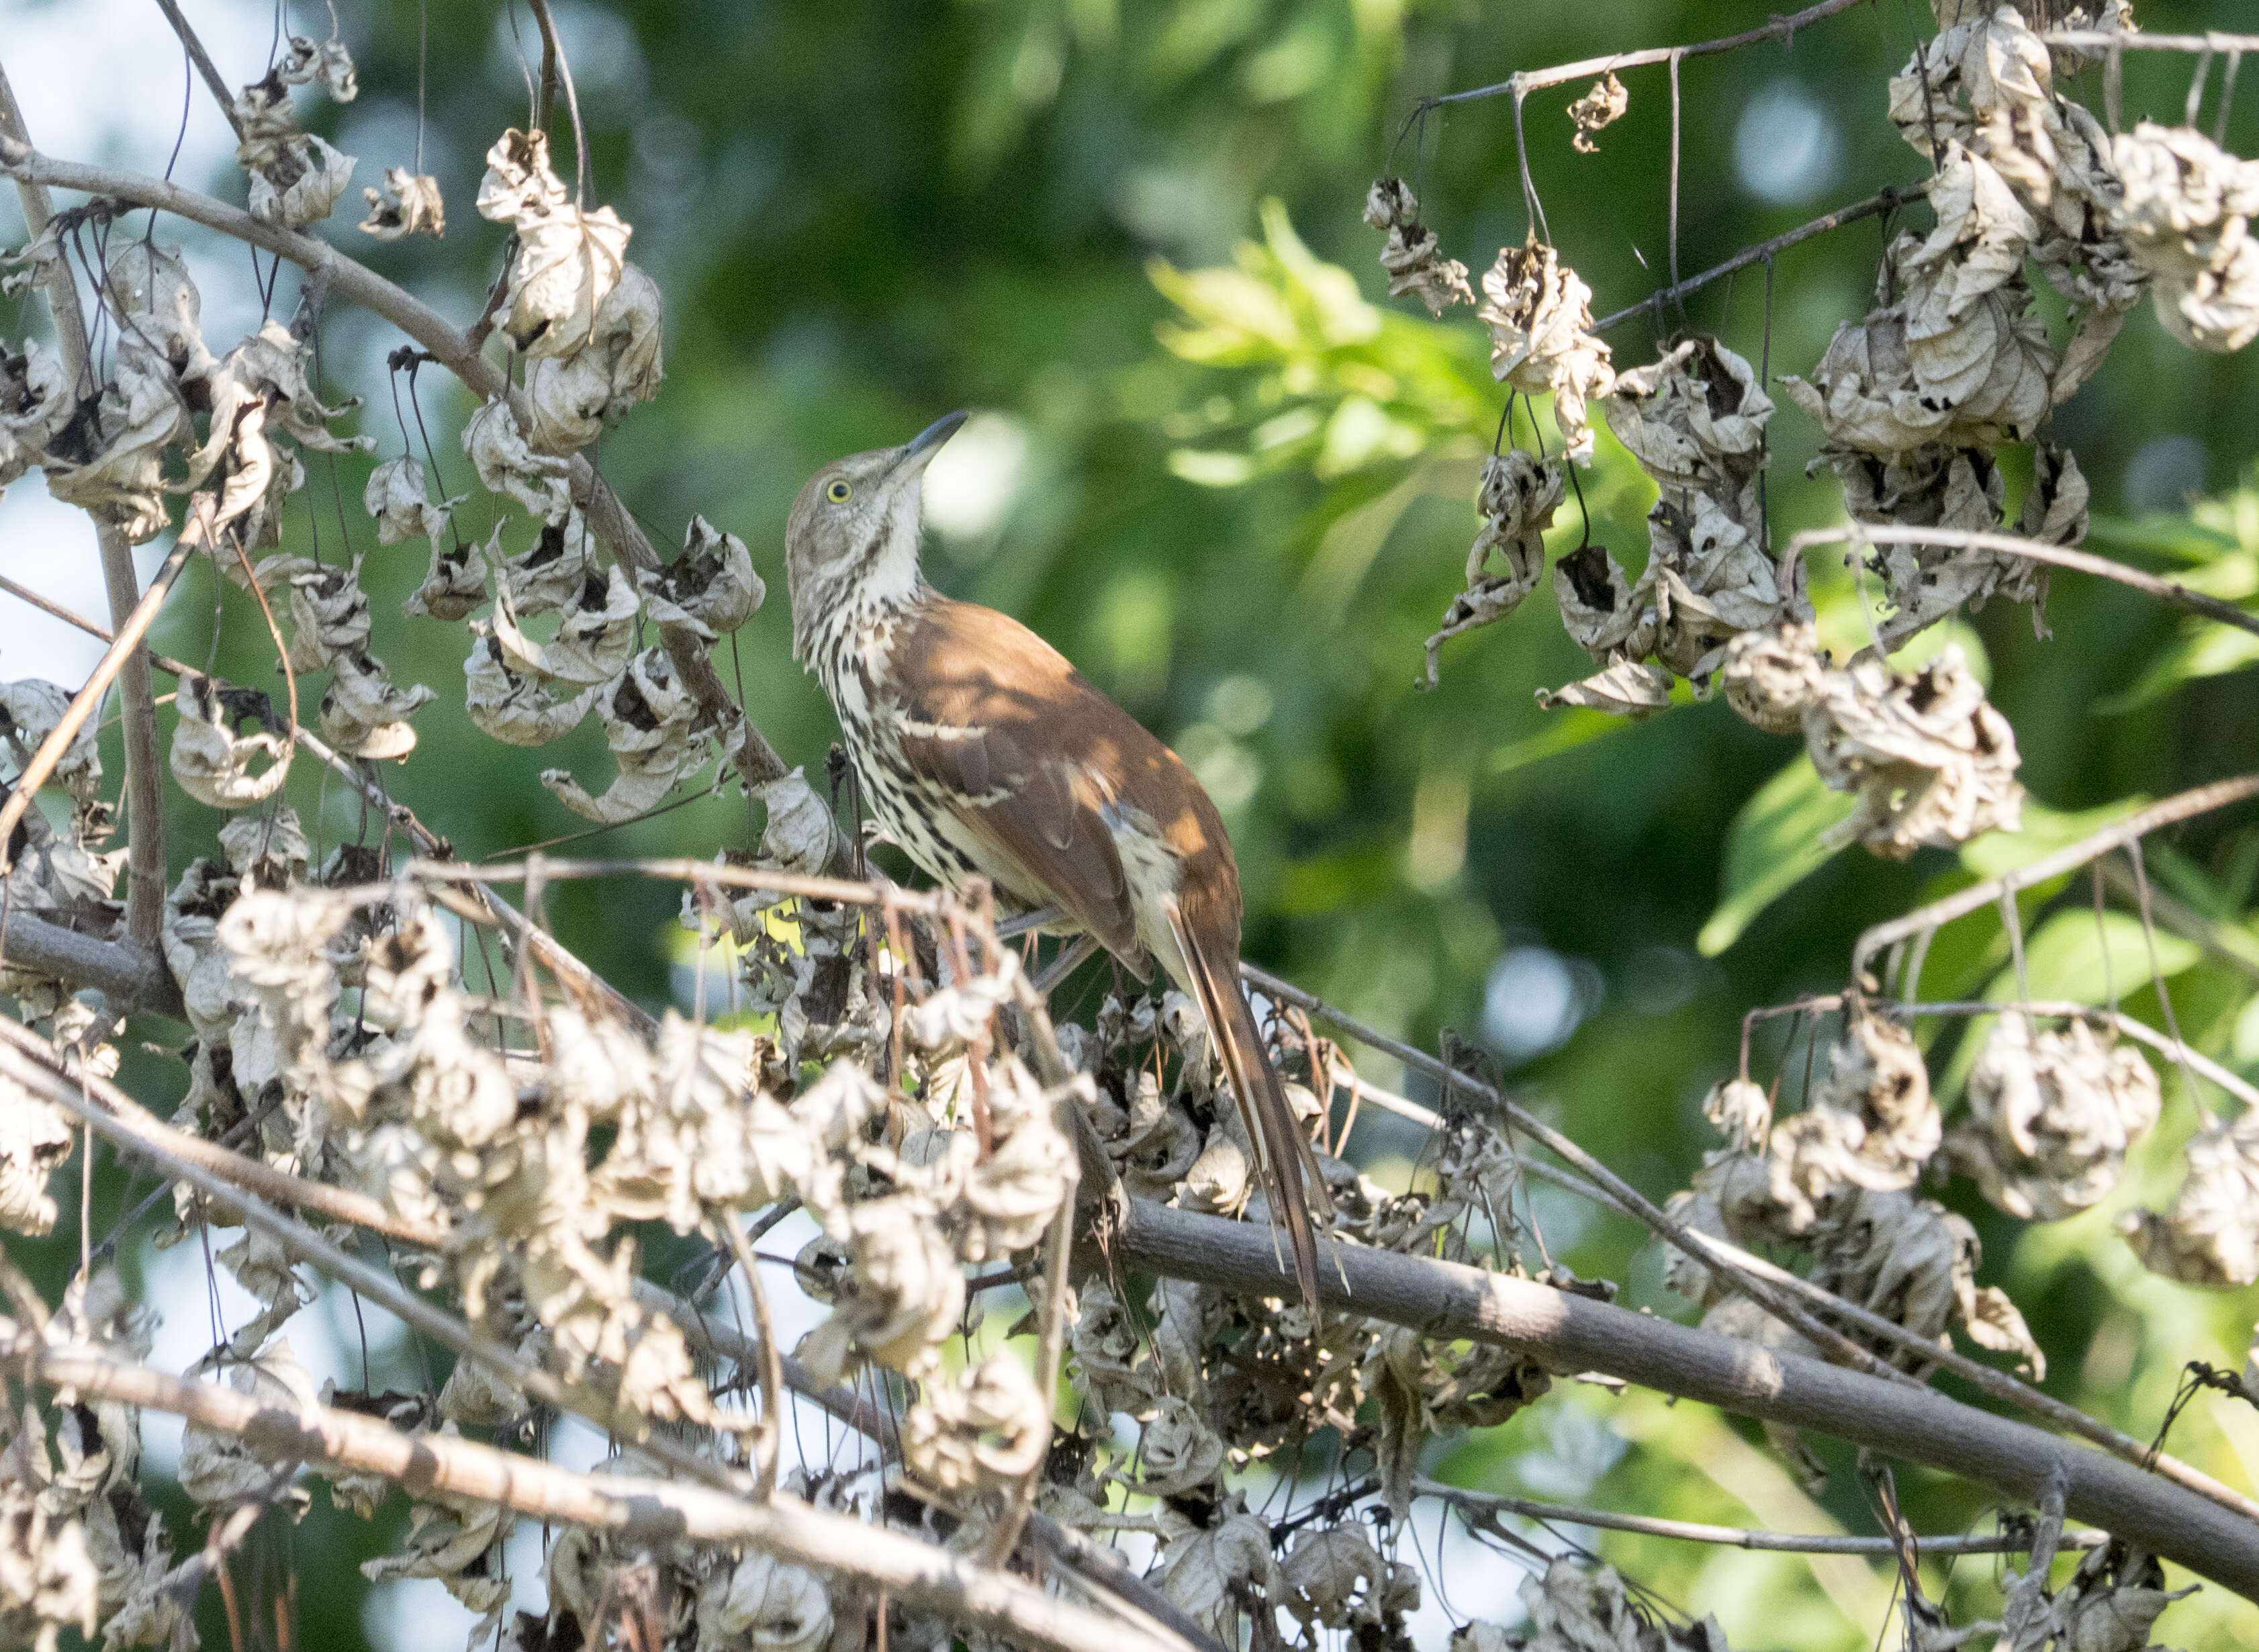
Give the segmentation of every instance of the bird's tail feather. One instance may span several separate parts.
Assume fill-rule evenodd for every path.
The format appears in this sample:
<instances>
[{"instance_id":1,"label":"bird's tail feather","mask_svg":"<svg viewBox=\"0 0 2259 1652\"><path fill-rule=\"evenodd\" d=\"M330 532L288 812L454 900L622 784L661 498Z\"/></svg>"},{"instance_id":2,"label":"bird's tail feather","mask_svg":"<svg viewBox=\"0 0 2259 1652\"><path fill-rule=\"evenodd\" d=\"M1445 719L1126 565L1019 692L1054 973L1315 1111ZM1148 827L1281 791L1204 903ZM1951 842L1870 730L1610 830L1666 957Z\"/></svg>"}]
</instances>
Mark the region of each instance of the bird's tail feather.
<instances>
[{"instance_id":1,"label":"bird's tail feather","mask_svg":"<svg viewBox=\"0 0 2259 1652\"><path fill-rule=\"evenodd\" d=\"M1274 1215L1288 1234L1301 1298L1314 1309L1318 1306L1318 1262L1313 1209L1329 1221L1333 1211L1311 1146L1293 1115L1279 1079L1266 1053L1254 1015L1237 979L1236 957L1216 957L1222 949L1203 943L1180 911L1172 910L1170 917L1193 988L1256 1150L1258 1171Z\"/></svg>"}]
</instances>

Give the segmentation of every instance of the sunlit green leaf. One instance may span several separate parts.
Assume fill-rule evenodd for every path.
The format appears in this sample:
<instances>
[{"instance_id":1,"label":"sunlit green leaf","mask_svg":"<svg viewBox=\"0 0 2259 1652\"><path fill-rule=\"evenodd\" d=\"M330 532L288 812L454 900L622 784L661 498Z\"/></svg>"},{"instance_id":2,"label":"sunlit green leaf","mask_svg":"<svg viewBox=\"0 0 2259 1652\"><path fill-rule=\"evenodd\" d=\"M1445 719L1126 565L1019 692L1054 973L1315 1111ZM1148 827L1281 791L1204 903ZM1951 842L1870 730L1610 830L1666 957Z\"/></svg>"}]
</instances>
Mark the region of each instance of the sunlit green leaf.
<instances>
[{"instance_id":1,"label":"sunlit green leaf","mask_svg":"<svg viewBox=\"0 0 2259 1652\"><path fill-rule=\"evenodd\" d=\"M1855 799L1827 789L1807 756L1799 756L1763 787L1745 803L1729 828L1723 859L1719 904L1698 936L1698 948L1704 956L1714 956L1729 947L1763 909L1830 859L1837 851L1822 845L1821 837L1852 813Z\"/></svg>"},{"instance_id":2,"label":"sunlit green leaf","mask_svg":"<svg viewBox=\"0 0 2259 1652\"><path fill-rule=\"evenodd\" d=\"M2032 1000L2102 1003L2113 996L2127 997L2158 976L2171 978L2195 965L2202 951L2193 942L2162 930L2146 937L2140 918L2120 911L2063 910L2049 919L2025 943L2025 986L2020 988L2013 965L1996 974L1985 990L1986 998L2007 1002L2027 994Z\"/></svg>"}]
</instances>

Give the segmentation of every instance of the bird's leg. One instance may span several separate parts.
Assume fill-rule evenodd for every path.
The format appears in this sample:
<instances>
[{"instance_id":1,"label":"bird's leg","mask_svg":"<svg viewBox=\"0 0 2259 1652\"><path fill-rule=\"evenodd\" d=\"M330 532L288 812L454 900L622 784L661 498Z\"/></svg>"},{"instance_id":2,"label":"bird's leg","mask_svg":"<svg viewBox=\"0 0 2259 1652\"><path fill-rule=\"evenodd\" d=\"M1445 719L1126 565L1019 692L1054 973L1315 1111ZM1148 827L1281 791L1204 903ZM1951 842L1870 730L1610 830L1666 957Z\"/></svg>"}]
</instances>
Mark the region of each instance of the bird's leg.
<instances>
[{"instance_id":1,"label":"bird's leg","mask_svg":"<svg viewBox=\"0 0 2259 1652\"><path fill-rule=\"evenodd\" d=\"M1098 950L1100 943L1094 936L1085 931L1037 975L1033 984L1037 993L1046 998L1078 967Z\"/></svg>"}]
</instances>

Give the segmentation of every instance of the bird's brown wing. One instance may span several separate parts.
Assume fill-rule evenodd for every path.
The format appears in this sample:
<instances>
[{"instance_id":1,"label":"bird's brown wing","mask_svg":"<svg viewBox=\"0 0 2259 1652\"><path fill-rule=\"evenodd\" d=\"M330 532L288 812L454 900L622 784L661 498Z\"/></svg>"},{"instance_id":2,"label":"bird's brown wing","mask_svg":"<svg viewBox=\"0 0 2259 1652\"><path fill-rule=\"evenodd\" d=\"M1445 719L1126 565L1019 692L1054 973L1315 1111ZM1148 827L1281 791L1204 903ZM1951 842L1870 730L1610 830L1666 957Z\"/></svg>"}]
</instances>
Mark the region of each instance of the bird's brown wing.
<instances>
[{"instance_id":1,"label":"bird's brown wing","mask_svg":"<svg viewBox=\"0 0 2259 1652\"><path fill-rule=\"evenodd\" d=\"M1128 721L1034 634L992 610L941 603L896 641L903 654L900 680L918 686L906 704L901 753L913 772L961 800L964 823L1025 875L1025 887L1009 893L1055 904L1115 954L1135 963L1140 952L1128 880L1102 811L1108 802L1086 765L1068 756L1080 713L1087 719L1094 705ZM1018 635L991 636L1001 625Z\"/></svg>"}]
</instances>

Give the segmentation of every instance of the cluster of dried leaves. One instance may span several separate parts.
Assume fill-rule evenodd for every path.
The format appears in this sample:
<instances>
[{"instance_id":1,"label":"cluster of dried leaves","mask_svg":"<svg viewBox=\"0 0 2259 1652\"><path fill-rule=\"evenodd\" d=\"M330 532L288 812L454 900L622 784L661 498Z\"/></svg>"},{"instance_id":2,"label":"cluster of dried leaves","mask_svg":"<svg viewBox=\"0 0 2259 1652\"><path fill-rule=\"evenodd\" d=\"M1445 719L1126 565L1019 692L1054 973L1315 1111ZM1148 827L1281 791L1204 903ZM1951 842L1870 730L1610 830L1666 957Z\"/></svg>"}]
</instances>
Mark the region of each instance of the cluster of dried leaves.
<instances>
[{"instance_id":1,"label":"cluster of dried leaves","mask_svg":"<svg viewBox=\"0 0 2259 1652\"><path fill-rule=\"evenodd\" d=\"M1593 406L1657 488L1644 567L1635 580L1588 533L1553 564L1557 609L1600 670L1540 700L1639 717L1668 707L1681 679L1700 699L1721 685L1742 716L1776 732L1802 732L1828 784L1860 799L1845 834L1892 858L2017 823L2014 736L1949 649L1920 673L1894 673L1886 659L1925 628L1997 595L2029 602L2044 635L2045 565L2004 551L1865 540L1884 601L1873 645L1841 670L1818 651L1799 563L1771 547L1761 488L1772 402L1748 360L1707 336L1682 336L1654 364L1620 373L1593 329L1589 288L1534 231L1485 274L1478 317L1491 331L1494 374L1515 394L1550 393L1566 452L1556 459L1514 450L1486 461L1476 503L1485 523L1442 624L1427 643L1427 687L1445 640L1508 615L1538 586L1568 465L1590 459ZM1896 237L1881 260L1874 309L1840 328L1811 377L1781 381L1826 439L1816 465L1835 472L1852 521L1878 527L1998 530L2006 523L2001 445L2034 444L2019 531L2042 545L2076 545L2086 533L2088 488L2071 453L2035 436L2046 416L2092 375L2146 288L2171 333L2198 349L2234 350L2259 333L2259 249L2248 227L2259 197L2259 163L2239 160L2193 130L2144 124L2113 139L2060 82L2099 55L2049 49L2015 7L1942 4L1938 32L1889 85L1888 117L1935 168L1924 187L1935 227ZM1476 297L1400 179L1374 184L1365 217L1391 238L1383 256L1392 294L1417 293L1435 314ZM1611 74L1571 106L1579 149L1625 110L1626 90ZM2035 271L2069 307L2069 336L2051 341L2030 285ZM2070 22L2109 31L2132 27L2122 4Z\"/></svg>"},{"instance_id":2,"label":"cluster of dried leaves","mask_svg":"<svg viewBox=\"0 0 2259 1652\"><path fill-rule=\"evenodd\" d=\"M793 1200L818 1223L793 1273L830 1312L795 1351L816 1383L866 1379L901 1403L898 1464L787 1474L780 1492L973 1554L1038 1469L1036 1507L1075 1531L1150 1534L1161 1594L1228 1646L1275 1644L1282 1610L1303 1635L1404 1649L1421 1580L1396 1555L1422 1447L1437 1431L1502 1423L1564 1377L1519 1354L1221 1288L1096 1271L1053 1292L1037 1262L1075 1194L1081 1133L1130 1194L1267 1223L1252 1154L1195 1008L1180 995L1108 1000L1089 1029L1018 1015L1020 963L975 918L695 887L682 923L733 959L730 1028L672 1013L646 1030L520 966L506 1000L471 992L453 921L378 848L317 849L282 794L299 730L261 694L191 673L180 680L170 770L184 792L230 817L165 901L161 947L193 1029L175 1128L370 1198L431 1243L398 1261L485 1337L568 1385L609 1421L629 1470L658 1432L731 1470L755 1466L780 1429L639 1290L638 1223L708 1236ZM1875 557L1892 607L1878 646L1839 668L1819 652L1798 564L1772 555L1762 488L1771 402L1746 359L1700 336L1621 374L1593 331L1588 287L1534 235L1471 286L1398 180L1368 197L1393 294L1479 306L1498 381L1552 401L1564 452L1509 451L1486 464L1464 587L1428 649L1508 614L1536 587L1571 465L1590 460L1593 407L1658 487L1640 575L1589 541L1553 564L1558 611L1600 670L1549 699L1643 716L1685 680L1764 729L1802 733L1824 779L1859 799L1844 834L1896 858L2016 822L2015 740L1954 649L1898 673L1889 650L1965 603L2044 596L2032 565L1989 552L1885 547ZM1994 527L2003 496L1995 457L2092 373L2145 282L2177 337L2231 349L2259 331L2255 172L2184 130L2107 137L2054 83L2063 68L2008 9L1953 17L1891 90L1891 117L1936 165L1934 232L1892 244L1877 304L1789 394L1822 425L1853 516L1874 523ZM538 746L597 716L618 769L600 795L557 769L542 779L574 810L608 824L646 812L732 743L643 624L710 644L746 622L765 596L745 543L694 517L680 559L650 572L604 559L576 498L574 455L659 387L661 303L616 212L574 199L551 167L545 133L508 131L489 152L475 210L510 234L488 317L524 363L524 389L481 407L462 436L495 521L467 538L428 450L378 464L364 493L378 546L429 546L407 616L467 625L466 711L492 738ZM2013 1303L1977 1279L1976 1232L1916 1189L1949 1168L2016 1216L2056 1221L2100 1200L2159 1108L2149 1065L2091 1028L2003 1017L1975 1064L1968 1117L1945 1130L1913 1039L1882 1011L1854 1002L1808 1107L1784 1122L1746 1079L1721 1085L1708 1107L1726 1139L1672 1208L1697 1230L1802 1257L1816 1282L1914 1331L2042 1360ZM360 569L282 551L282 510L315 454L370 451L321 397L316 302L215 356L182 260L146 237L107 252L95 284L116 342L81 384L36 340L0 354L0 487L36 464L52 492L139 543L160 532L184 493L204 550L267 610L294 685L324 673L318 728L346 760L403 759L431 688L392 682ZM0 1642L53 1647L63 1628L187 1652L209 1553L185 1559L139 1493L137 1414L65 1399L0 1423ZM667 1645L809 1652L883 1634L909 1647L1000 1644L773 1556L574 1530L549 1551L547 1619L510 1626L520 1647L602 1643L625 1601L645 1602ZM193 1370L291 1408L322 1400L377 1413L410 1435L513 1438L545 1408L475 1359L422 1395L318 1394L283 1334L317 1291L285 1246L250 1229L214 1254L260 1306ZM1412 1191L1394 1194L1322 1152L1337 1241L1521 1272L1517 1161L1495 1130L1451 1116ZM252 213L293 229L331 213L355 162L299 125L290 88L356 95L343 46L301 39L232 105ZM74 802L67 827L31 810L6 878L10 907L101 939L120 933L115 824L89 722L52 777ZM2143 1260L2177 1278L2241 1285L2259 1274L2259 1134L2238 1125L2201 1137L2174 1209L2128 1219ZM1525 1582L1526 1626L1466 1625L1452 1652L1725 1652L1717 1625L1652 1622L1613 1571L1558 1561ZM432 1492L371 1577L438 1579L492 1631L508 1609L505 1508ZM2141 1645L2164 1600L2152 1562L2112 1551L2056 1595L2030 1584L2010 1607L2082 1652ZM0 1086L0 1228L45 1234L75 1135L60 1107ZM1248 1505L1245 1476L1330 1432L1373 1465L1379 1504L1273 1522ZM204 1518L308 1500L272 1443L192 1426L179 1480ZM0 983L71 1071L114 1072L116 1026L66 985L9 969ZM768 784L758 867L819 872L833 846L832 814L796 773ZM47 1334L141 1360L150 1326L104 1275L77 1281ZM1306 1028L1277 1027L1290 1100L1322 1143L1346 1065ZM1782 1349L1802 1342L1709 1270L1678 1257L1670 1277L1721 1331ZM2025 531L2067 545L2084 534L2085 488L2070 455L2040 445ZM360 228L382 240L445 231L436 181L393 167ZM0 684L0 731L20 771L69 703L52 683ZM1053 1402L1008 1338L1055 1327L1071 1358L1077 1407L1055 1440ZM11 262L10 290L56 271L99 213L65 217ZM1611 74L1571 110L1583 151L1628 101ZM2058 353L2035 317L2027 263L2071 304L2072 334ZM367 1517L394 1489L378 1476L332 1473L331 1499ZM161 1243L230 1221L183 1188ZM1023 1290L1029 1317L982 1337L989 1291Z\"/></svg>"}]
</instances>

